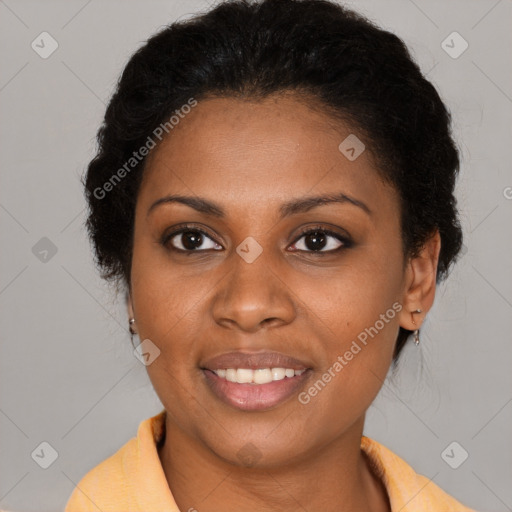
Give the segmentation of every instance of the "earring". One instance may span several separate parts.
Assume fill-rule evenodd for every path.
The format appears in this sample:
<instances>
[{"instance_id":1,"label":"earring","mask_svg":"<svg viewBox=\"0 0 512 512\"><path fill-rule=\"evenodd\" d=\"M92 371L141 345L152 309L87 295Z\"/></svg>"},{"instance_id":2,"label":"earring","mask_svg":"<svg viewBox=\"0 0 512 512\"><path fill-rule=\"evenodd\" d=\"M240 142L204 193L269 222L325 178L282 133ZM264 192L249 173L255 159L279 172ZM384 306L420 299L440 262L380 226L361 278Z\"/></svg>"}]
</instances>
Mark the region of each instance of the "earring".
<instances>
[{"instance_id":1,"label":"earring","mask_svg":"<svg viewBox=\"0 0 512 512\"><path fill-rule=\"evenodd\" d=\"M419 331L419 329L415 329L413 332L413 339L416 346L418 346L420 342ZM418 313L422 313L422 311L421 309L417 309L411 312L413 325L414 324L415 324L413 315Z\"/></svg>"},{"instance_id":2,"label":"earring","mask_svg":"<svg viewBox=\"0 0 512 512\"><path fill-rule=\"evenodd\" d=\"M133 330L132 326L135 322L135 320L134 318L130 318L129 321L129 331L130 333L132 346L134 346L133 339L133 335L137 333Z\"/></svg>"}]
</instances>

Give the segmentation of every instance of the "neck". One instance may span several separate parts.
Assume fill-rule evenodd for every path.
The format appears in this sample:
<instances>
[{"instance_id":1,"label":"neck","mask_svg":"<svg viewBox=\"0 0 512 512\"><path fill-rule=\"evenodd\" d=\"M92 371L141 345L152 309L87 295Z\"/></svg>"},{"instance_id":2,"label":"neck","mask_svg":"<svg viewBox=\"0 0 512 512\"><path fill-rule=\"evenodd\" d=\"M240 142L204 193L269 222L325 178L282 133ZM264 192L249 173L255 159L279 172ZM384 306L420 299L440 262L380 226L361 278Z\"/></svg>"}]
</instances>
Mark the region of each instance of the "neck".
<instances>
[{"instance_id":1,"label":"neck","mask_svg":"<svg viewBox=\"0 0 512 512\"><path fill-rule=\"evenodd\" d=\"M166 434L164 443L159 447L159 455L170 489L180 510L187 511L213 512L220 510L224 512L282 511L313 510L344 512L390 512L388 497L382 482L374 475L360 446L364 417L341 437L290 464L286 463L278 466L256 467L243 467L232 464L214 453L200 441L183 431L166 415Z\"/></svg>"}]
</instances>

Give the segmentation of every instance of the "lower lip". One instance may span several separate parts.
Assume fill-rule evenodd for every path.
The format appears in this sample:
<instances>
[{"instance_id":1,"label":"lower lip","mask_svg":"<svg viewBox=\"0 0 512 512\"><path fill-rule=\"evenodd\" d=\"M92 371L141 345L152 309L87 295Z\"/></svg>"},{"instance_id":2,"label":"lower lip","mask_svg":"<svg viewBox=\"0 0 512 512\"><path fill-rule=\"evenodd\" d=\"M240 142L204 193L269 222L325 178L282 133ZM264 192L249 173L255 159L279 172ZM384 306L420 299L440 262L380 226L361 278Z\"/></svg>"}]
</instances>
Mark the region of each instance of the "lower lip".
<instances>
[{"instance_id":1,"label":"lower lip","mask_svg":"<svg viewBox=\"0 0 512 512\"><path fill-rule=\"evenodd\" d=\"M275 381L265 384L235 383L229 381L216 375L213 371L206 369L202 369L210 388L219 399L228 404L238 409L248 411L269 409L280 404L295 394L309 376L310 370L308 369L301 374L290 378L286 377L281 380Z\"/></svg>"}]
</instances>

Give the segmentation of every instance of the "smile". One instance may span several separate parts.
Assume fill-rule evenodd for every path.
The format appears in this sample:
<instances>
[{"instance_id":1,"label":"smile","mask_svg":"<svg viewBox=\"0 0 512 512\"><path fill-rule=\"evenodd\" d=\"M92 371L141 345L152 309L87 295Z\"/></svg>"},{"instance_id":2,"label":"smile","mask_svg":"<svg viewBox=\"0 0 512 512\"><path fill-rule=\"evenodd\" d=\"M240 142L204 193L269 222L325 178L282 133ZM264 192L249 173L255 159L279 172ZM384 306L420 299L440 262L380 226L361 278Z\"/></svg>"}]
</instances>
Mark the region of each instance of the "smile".
<instances>
[{"instance_id":1,"label":"smile","mask_svg":"<svg viewBox=\"0 0 512 512\"><path fill-rule=\"evenodd\" d=\"M248 369L239 368L239 369L230 368L228 369L221 369L213 370L216 375L227 380L227 381L235 383L249 383L259 385L294 377L302 374L306 370L297 370L286 368L270 368Z\"/></svg>"},{"instance_id":2,"label":"smile","mask_svg":"<svg viewBox=\"0 0 512 512\"><path fill-rule=\"evenodd\" d=\"M225 403L239 410L250 411L259 411L271 408L281 404L297 393L311 373L310 369L295 370L288 368L261 368L255 369L237 368L211 370L207 369L202 370L209 388L215 396Z\"/></svg>"}]
</instances>

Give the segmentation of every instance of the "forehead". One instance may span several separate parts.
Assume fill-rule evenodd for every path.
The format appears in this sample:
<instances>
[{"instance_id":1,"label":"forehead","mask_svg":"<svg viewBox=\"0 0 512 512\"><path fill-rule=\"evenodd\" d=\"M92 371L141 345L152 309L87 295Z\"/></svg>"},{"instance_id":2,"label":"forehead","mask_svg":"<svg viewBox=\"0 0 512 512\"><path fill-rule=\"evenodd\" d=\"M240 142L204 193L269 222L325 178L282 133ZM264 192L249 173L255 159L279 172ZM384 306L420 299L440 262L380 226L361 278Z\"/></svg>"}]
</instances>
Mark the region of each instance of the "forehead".
<instances>
[{"instance_id":1,"label":"forehead","mask_svg":"<svg viewBox=\"0 0 512 512\"><path fill-rule=\"evenodd\" d=\"M340 152L339 145L349 136L355 136L350 126L329 116L319 108L312 108L296 96L290 94L272 96L260 101L231 98L212 98L200 101L159 144L148 157L138 200L146 203L168 193L183 193L214 197L222 202L263 201L267 204L288 197L295 197L311 193L341 191L356 196L373 197L393 193L382 181L376 171L370 151L366 150L352 162Z\"/></svg>"}]
</instances>

